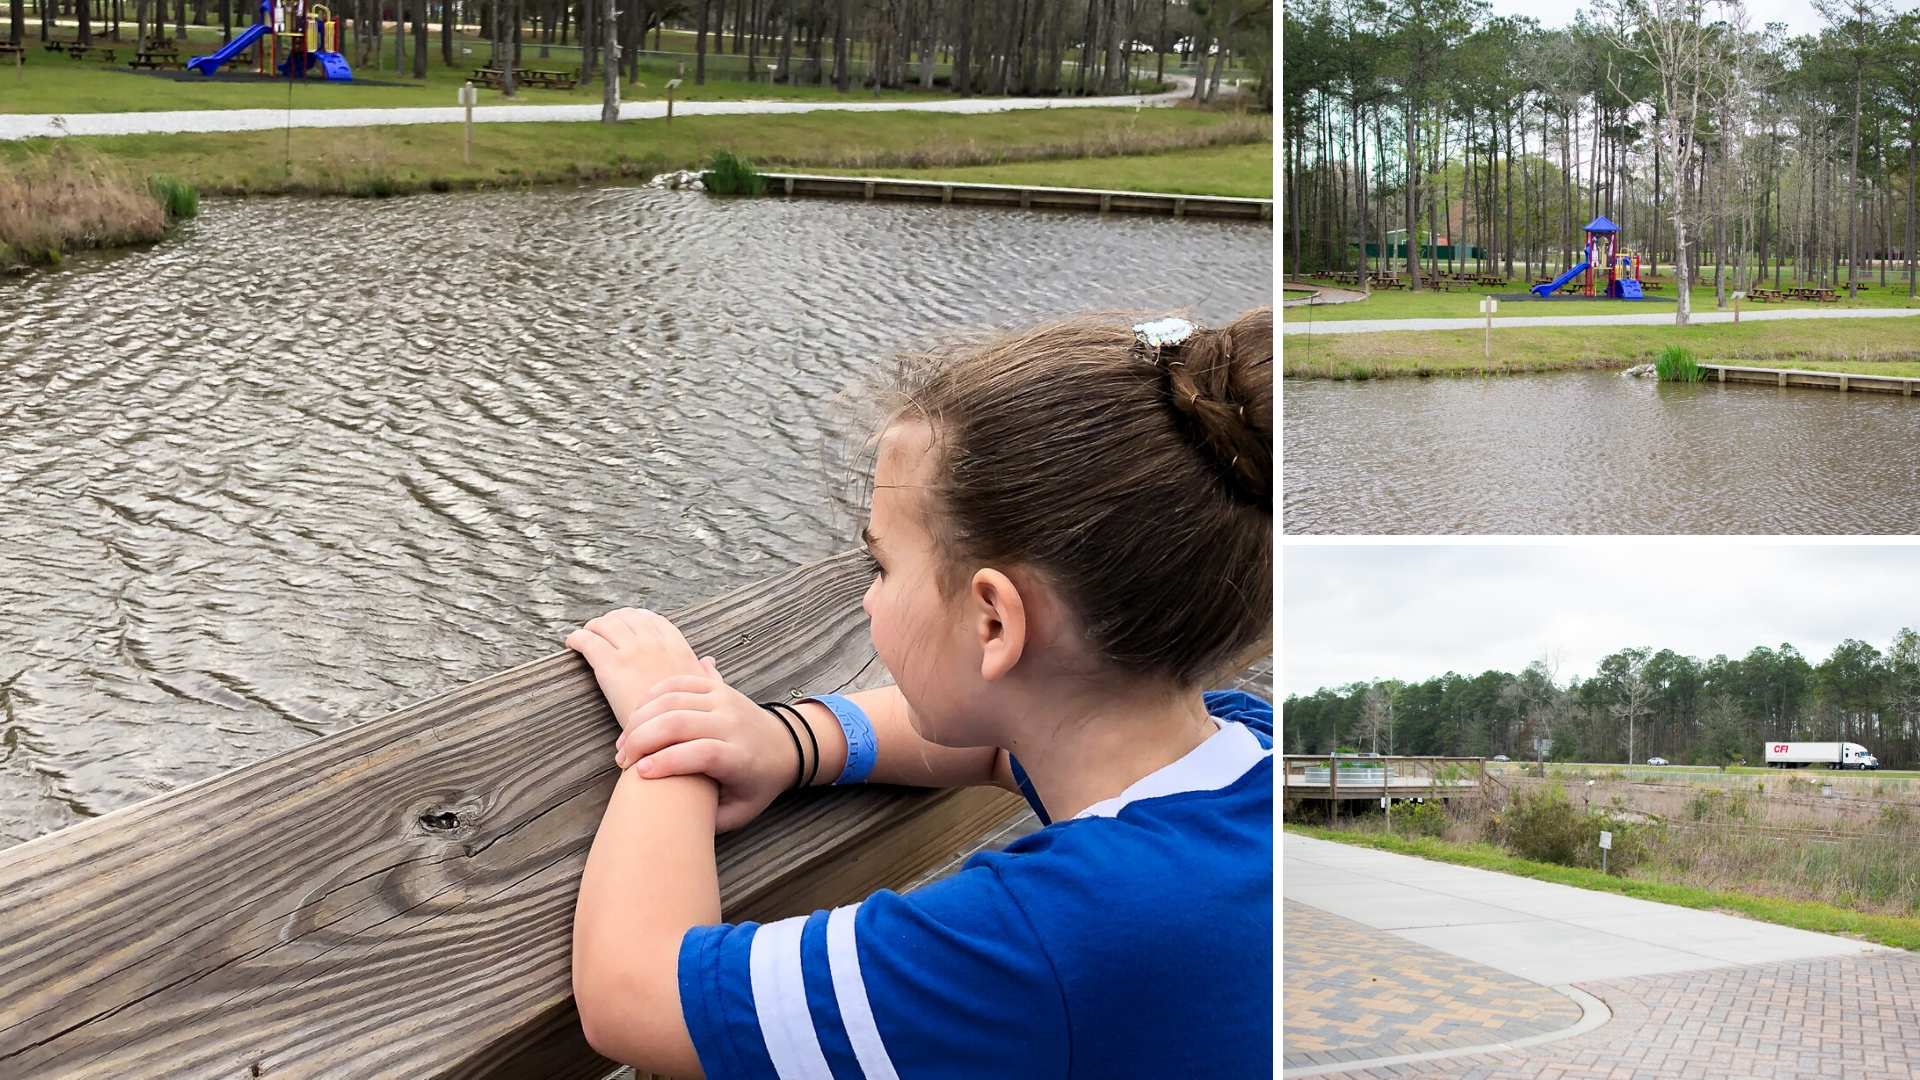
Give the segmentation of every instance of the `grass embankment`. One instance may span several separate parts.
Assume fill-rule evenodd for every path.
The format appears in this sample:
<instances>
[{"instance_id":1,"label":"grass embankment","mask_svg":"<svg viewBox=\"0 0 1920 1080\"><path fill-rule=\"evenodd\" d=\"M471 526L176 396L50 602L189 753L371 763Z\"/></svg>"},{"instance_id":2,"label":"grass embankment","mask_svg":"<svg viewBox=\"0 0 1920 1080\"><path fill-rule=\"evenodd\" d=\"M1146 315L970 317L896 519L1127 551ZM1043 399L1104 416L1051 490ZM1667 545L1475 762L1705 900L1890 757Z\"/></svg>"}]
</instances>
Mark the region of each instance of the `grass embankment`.
<instances>
[{"instance_id":1,"label":"grass embankment","mask_svg":"<svg viewBox=\"0 0 1920 1080\"><path fill-rule=\"evenodd\" d=\"M1235 116L1214 125L1145 132L1108 128L1092 132L1038 161L1046 147L993 149L976 145L934 146L905 165L887 164L887 154L875 154L875 165L854 160L845 165L819 169L825 174L881 176L974 183L1070 187L1261 198L1272 198L1272 123L1269 117ZM989 154L1000 159L986 164L968 164Z\"/></svg>"},{"instance_id":2,"label":"grass embankment","mask_svg":"<svg viewBox=\"0 0 1920 1080\"><path fill-rule=\"evenodd\" d=\"M1285 337L1283 374L1297 378L1364 379L1403 376L1502 374L1585 369L1617 369L1652 361L1664 348L1677 345L1690 349L1702 363L1732 363L1894 375L1920 375L1920 316L1837 320L1794 320L1725 324L1534 327L1498 329L1492 336L1492 360L1485 359L1483 330L1407 331L1326 335L1291 333Z\"/></svg>"},{"instance_id":3,"label":"grass embankment","mask_svg":"<svg viewBox=\"0 0 1920 1080\"><path fill-rule=\"evenodd\" d=\"M639 178L674 169L703 168L718 149L737 153L762 169L923 165L935 153L955 165L1047 158L1067 176L1090 166L1077 160L1089 144L1134 154L1202 143L1214 128L1245 129L1246 120L1233 113L1185 108L1139 110L1121 109L1032 110L982 115L835 111L793 115L697 117L606 125L595 123L517 123L474 125L473 165L462 164L462 125L427 125L206 134L129 135L84 139L88 148L138 173L173 174L212 194L385 194ZM1211 166L1168 161L1160 179L1204 188ZM50 140L0 141L0 168L33 154ZM1116 165L1122 158L1101 158L1102 165Z\"/></svg>"},{"instance_id":4,"label":"grass embankment","mask_svg":"<svg viewBox=\"0 0 1920 1080\"><path fill-rule=\"evenodd\" d=\"M197 214L198 197L191 186L168 176L144 180L126 167L76 148L56 147L52 152L36 154L11 162L8 169L0 171L0 271L59 262L70 251L154 242L164 237L171 223Z\"/></svg>"},{"instance_id":5,"label":"grass embankment","mask_svg":"<svg viewBox=\"0 0 1920 1080\"><path fill-rule=\"evenodd\" d=\"M1283 315L1286 322L1325 322L1358 319L1443 318L1483 318L1478 308L1481 297L1524 291L1518 282L1509 287L1410 292L1403 290L1375 290L1367 300L1338 304L1316 304L1310 308L1287 309ZM1664 299L1655 294L1647 301L1596 300L1502 301L1494 317L1496 324L1503 318L1581 316L1619 314L1663 314L1671 317L1677 308L1670 291ZM1841 289L1841 299L1835 303L1804 302L1766 303L1743 301L1742 314L1785 309L1880 308L1920 308L1920 300L1908 300L1904 284L1883 290L1876 286L1849 300ZM1715 308L1715 292L1710 286L1690 289L1693 313L1733 310ZM1353 287L1307 278L1314 283L1346 289Z\"/></svg>"},{"instance_id":6,"label":"grass embankment","mask_svg":"<svg viewBox=\"0 0 1920 1080\"><path fill-rule=\"evenodd\" d=\"M1520 858L1489 844L1392 835L1286 823L1285 828L1301 835L1516 875L1696 909L1733 912L1763 921L1810 931L1847 935L1902 949L1920 951L1920 918L1864 913L1817 901L1793 900L1611 874L1592 869L1566 866Z\"/></svg>"},{"instance_id":7,"label":"grass embankment","mask_svg":"<svg viewBox=\"0 0 1920 1080\"><path fill-rule=\"evenodd\" d=\"M1688 780L1706 780L1725 775L1740 775L1787 779L1797 778L1828 781L1837 780L1852 782L1906 781L1920 779L1920 770L1833 770L1810 768L1786 770L1762 766L1692 766L1684 765L1650 766L1609 763L1547 762L1545 766L1547 776L1582 779L1603 777L1614 779L1665 778ZM1519 773L1533 767L1530 762L1489 763L1488 770L1496 774Z\"/></svg>"}]
</instances>

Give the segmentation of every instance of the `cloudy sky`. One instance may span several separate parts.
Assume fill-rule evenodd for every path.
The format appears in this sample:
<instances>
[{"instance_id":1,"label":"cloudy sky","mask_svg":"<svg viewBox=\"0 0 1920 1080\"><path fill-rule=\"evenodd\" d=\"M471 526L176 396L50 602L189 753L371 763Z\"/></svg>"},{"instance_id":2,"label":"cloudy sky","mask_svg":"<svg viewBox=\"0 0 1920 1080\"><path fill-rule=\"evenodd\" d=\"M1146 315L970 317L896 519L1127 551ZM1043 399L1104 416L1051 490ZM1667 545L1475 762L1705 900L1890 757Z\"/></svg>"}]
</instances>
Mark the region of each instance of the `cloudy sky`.
<instances>
[{"instance_id":1,"label":"cloudy sky","mask_svg":"<svg viewBox=\"0 0 1920 1080\"><path fill-rule=\"evenodd\" d=\"M1757 31L1770 22L1784 22L1790 35L1816 32L1824 23L1810 0L1747 0L1748 26ZM1574 13L1584 5L1578 3L1541 3L1536 0L1491 0L1490 8L1495 15L1532 16L1544 27L1558 27L1572 24ZM1905 4L1895 0L1887 5L1889 10L1906 8Z\"/></svg>"},{"instance_id":2,"label":"cloudy sky","mask_svg":"<svg viewBox=\"0 0 1920 1080\"><path fill-rule=\"evenodd\" d=\"M1573 675L1589 676L1600 658L1624 646L1667 647L1705 660L1717 653L1740 656L1756 645L1790 642L1816 663L1847 636L1860 638L1884 651L1900 627L1920 627L1920 546L1812 546L1609 540L1566 546L1445 546L1288 544L1283 557L1283 693L1309 693L1321 687L1377 678L1422 679L1449 671L1474 674L1492 668L1517 671L1538 657L1552 657L1562 685Z\"/></svg>"}]
</instances>

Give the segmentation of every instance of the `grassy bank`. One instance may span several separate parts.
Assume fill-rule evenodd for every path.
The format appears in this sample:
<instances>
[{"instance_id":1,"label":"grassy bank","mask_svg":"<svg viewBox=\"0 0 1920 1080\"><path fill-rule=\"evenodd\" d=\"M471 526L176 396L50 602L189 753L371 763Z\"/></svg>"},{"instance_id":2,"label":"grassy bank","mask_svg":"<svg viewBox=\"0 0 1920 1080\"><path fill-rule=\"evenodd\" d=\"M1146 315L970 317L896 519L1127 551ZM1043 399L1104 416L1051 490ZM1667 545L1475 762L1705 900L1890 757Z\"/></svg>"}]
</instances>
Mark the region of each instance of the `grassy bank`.
<instances>
[{"instance_id":1,"label":"grassy bank","mask_svg":"<svg viewBox=\"0 0 1920 1080\"><path fill-rule=\"evenodd\" d=\"M1322 335L1295 333L1286 335L1283 364L1287 377L1362 379L1402 376L1499 374L1582 369L1613 369L1651 362L1662 349L1675 344L1689 348L1702 363L1742 363L1756 366L1799 367L1873 374L1920 375L1920 318L1784 321L1668 326L1542 327L1499 329L1492 335L1492 359L1484 359L1482 330L1414 331Z\"/></svg>"},{"instance_id":2,"label":"grassy bank","mask_svg":"<svg viewBox=\"0 0 1920 1080\"><path fill-rule=\"evenodd\" d=\"M1086 157L995 165L918 168L828 168L820 171L830 174L855 174L974 183L1069 187L1271 199L1273 192L1271 141L1147 155Z\"/></svg>"},{"instance_id":3,"label":"grassy bank","mask_svg":"<svg viewBox=\"0 0 1920 1080\"><path fill-rule=\"evenodd\" d=\"M1479 300L1490 294L1510 294L1523 289L1518 283L1508 288L1455 289L1447 292L1391 290L1376 291L1365 301L1287 309L1283 318L1288 322L1415 318L1480 318ZM1525 317L1664 313L1671 316L1677 307L1669 292L1667 298L1642 301L1596 300L1502 301L1494 319ZM1782 303L1742 302L1742 313L1793 308L1920 308L1920 300L1909 301L1902 286L1885 290L1876 287L1849 301L1844 295L1837 303L1794 302ZM1732 311L1731 307L1716 309L1714 291L1710 286L1692 288L1692 312ZM1327 281L1314 281L1318 284L1334 285Z\"/></svg>"},{"instance_id":4,"label":"grassy bank","mask_svg":"<svg viewBox=\"0 0 1920 1080\"><path fill-rule=\"evenodd\" d=\"M1486 843L1464 843L1425 837L1407 837L1288 823L1286 829L1306 836L1628 896L1695 909L1733 912L1763 921L1810 931L1847 935L1898 948L1920 951L1920 918L1864 913L1820 902L1782 899L1739 892L1628 877L1520 858Z\"/></svg>"},{"instance_id":5,"label":"grassy bank","mask_svg":"<svg viewBox=\"0 0 1920 1080\"><path fill-rule=\"evenodd\" d=\"M1246 123L1233 113L1177 108L1036 110L985 115L827 112L777 116L706 116L605 125L594 123L524 123L475 125L473 165L463 164L461 125L299 129L261 132L116 136L84 139L87 148L137 173L165 173L183 178L206 193L384 194L638 178L666 170L703 167L716 150L731 150L764 169L920 165L937 152L956 165L970 164L962 150L984 162L1030 159L1076 159L1090 142L1116 149L1158 150L1171 140L1204 138L1209 128ZM20 160L51 140L0 141L0 167ZM1069 166L1074 177L1093 167L1083 163Z\"/></svg>"},{"instance_id":6,"label":"grassy bank","mask_svg":"<svg viewBox=\"0 0 1920 1080\"><path fill-rule=\"evenodd\" d=\"M124 166L75 147L55 147L48 151L17 157L0 175L0 271L57 263L72 251L149 243L162 239L173 221L195 215L198 196L191 186L169 177L144 178Z\"/></svg>"}]
</instances>

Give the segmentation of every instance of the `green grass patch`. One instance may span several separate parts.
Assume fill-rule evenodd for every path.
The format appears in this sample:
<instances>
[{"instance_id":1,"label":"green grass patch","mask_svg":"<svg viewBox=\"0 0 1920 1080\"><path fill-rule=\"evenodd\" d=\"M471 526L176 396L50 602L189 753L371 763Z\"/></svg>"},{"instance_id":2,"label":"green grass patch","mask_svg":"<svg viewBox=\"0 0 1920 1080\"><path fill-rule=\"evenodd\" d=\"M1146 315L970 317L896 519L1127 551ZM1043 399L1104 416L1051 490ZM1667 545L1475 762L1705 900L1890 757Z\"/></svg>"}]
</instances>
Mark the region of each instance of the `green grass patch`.
<instances>
[{"instance_id":1,"label":"green grass patch","mask_svg":"<svg viewBox=\"0 0 1920 1080\"><path fill-rule=\"evenodd\" d=\"M1358 379L1410 376L1502 374L1589 369L1617 369L1653 361L1667 347L1684 347L1705 361L1759 366L1816 368L1865 374L1911 374L1920 360L1920 316L1909 318L1783 321L1759 323L1580 327L1535 327L1496 329L1492 335L1492 361L1483 358L1483 330L1401 331L1349 334L1287 333L1282 369L1287 377Z\"/></svg>"},{"instance_id":2,"label":"green grass patch","mask_svg":"<svg viewBox=\"0 0 1920 1080\"><path fill-rule=\"evenodd\" d=\"M1662 382L1700 382L1704 377L1692 352L1681 346L1670 346L1661 350L1654 362L1656 374Z\"/></svg>"},{"instance_id":3,"label":"green grass patch","mask_svg":"<svg viewBox=\"0 0 1920 1080\"><path fill-rule=\"evenodd\" d=\"M964 144L1001 156L1071 155L1089 142L1171 136L1237 121L1233 114L1190 109L1037 109L981 115L829 111L792 115L702 116L618 123L512 123L474 125L473 165L463 164L461 124L346 128L297 128L287 131L139 135L0 142L0 173L55 142L77 143L142 175L163 174L180 178L205 194L338 194L389 182L394 193L634 179L669 170L702 168L721 150L750 158L759 169L814 169L923 159L931 153Z\"/></svg>"},{"instance_id":4,"label":"green grass patch","mask_svg":"<svg viewBox=\"0 0 1920 1080\"><path fill-rule=\"evenodd\" d=\"M149 187L153 194L160 202L169 221L181 221L197 216L199 207L199 193L192 185L176 177L157 175L149 178Z\"/></svg>"},{"instance_id":5,"label":"green grass patch","mask_svg":"<svg viewBox=\"0 0 1920 1080\"><path fill-rule=\"evenodd\" d=\"M1300 835L1600 891L1689 908L1736 913L1762 921L1811 931L1844 935L1911 951L1920 951L1920 918L1861 913L1814 901L1794 901L1603 873L1593 869L1565 866L1519 858L1488 844L1451 842L1425 837L1408 838L1287 823L1284 828Z\"/></svg>"}]
</instances>

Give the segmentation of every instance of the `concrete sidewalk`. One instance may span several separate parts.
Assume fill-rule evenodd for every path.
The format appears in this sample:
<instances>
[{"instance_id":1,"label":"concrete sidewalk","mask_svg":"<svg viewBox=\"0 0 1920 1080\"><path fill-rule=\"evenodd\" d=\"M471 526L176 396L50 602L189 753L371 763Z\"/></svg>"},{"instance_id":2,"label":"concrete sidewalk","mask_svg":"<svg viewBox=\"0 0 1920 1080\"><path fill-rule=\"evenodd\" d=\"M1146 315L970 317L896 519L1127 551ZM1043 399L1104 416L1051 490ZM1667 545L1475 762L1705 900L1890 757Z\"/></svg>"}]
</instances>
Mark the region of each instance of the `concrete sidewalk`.
<instances>
[{"instance_id":1,"label":"concrete sidewalk","mask_svg":"<svg viewBox=\"0 0 1920 1080\"><path fill-rule=\"evenodd\" d=\"M1291 916L1283 925L1286 1077L1457 1077L1466 1080L1612 1080L1838 1076L1892 1080L1920 1075L1920 956L1844 938L1285 834L1281 836L1283 897ZM1548 991L1580 1005L1581 1020L1566 1024L1571 1011ZM1448 993L1427 992L1437 982L1459 987Z\"/></svg>"},{"instance_id":2,"label":"concrete sidewalk","mask_svg":"<svg viewBox=\"0 0 1920 1080\"><path fill-rule=\"evenodd\" d=\"M289 109L255 109L143 112L0 115L0 140L45 137L270 130L289 128L350 127L461 123L465 112L459 107L439 108ZM848 99L816 102L742 101L676 102L675 116L793 114L825 110L978 114L1035 109L1109 107L1164 107L1181 100L1192 92L1192 78L1172 76L1177 89L1163 94L1078 98L958 98L948 101L881 102ZM475 123L542 122L598 122L602 107L596 103L579 105L486 106L473 109ZM664 118L665 101L623 102L619 118L627 120Z\"/></svg>"},{"instance_id":3,"label":"concrete sidewalk","mask_svg":"<svg viewBox=\"0 0 1920 1080\"><path fill-rule=\"evenodd\" d=\"M1290 320L1283 323L1282 334L1348 334L1405 331L1482 330L1486 324L1484 318L1412 318L1368 320L1364 319ZM1577 316L1496 316L1492 321L1492 329L1559 326L1672 325L1674 317L1671 307L1663 312ZM1811 319L1891 318L1920 316L1920 308L1869 308L1861 309L1794 309L1763 311L1742 310L1741 322ZM1696 311L1690 315L1691 324L1732 323L1732 312Z\"/></svg>"}]
</instances>

